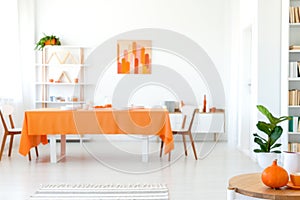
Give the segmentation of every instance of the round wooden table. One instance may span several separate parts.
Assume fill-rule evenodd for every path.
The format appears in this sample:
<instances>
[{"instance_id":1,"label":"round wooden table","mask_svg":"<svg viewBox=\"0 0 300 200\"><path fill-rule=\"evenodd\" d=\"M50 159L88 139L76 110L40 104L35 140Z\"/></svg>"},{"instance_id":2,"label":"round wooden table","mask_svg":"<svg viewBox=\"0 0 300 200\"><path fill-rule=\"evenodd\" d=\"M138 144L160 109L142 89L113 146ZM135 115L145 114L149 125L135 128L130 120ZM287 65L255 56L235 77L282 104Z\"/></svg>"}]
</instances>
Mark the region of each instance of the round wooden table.
<instances>
[{"instance_id":1,"label":"round wooden table","mask_svg":"<svg viewBox=\"0 0 300 200\"><path fill-rule=\"evenodd\" d=\"M299 200L300 198L300 190L298 189L294 189L287 186L283 187L279 189L272 189L264 185L261 180L261 173L253 173L251 174L244 174L232 177L229 181L228 192L227 198L231 200L235 199L235 193L238 193L247 196L265 199L287 200Z\"/></svg>"}]
</instances>

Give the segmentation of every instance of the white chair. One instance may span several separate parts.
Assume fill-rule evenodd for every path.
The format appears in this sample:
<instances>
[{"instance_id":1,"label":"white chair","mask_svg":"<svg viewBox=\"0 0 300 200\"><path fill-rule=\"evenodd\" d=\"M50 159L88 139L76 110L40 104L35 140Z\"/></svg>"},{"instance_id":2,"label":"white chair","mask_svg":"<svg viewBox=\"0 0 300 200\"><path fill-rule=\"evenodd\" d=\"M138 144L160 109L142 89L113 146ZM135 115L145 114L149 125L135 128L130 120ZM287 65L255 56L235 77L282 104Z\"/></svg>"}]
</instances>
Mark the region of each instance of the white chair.
<instances>
[{"instance_id":1,"label":"white chair","mask_svg":"<svg viewBox=\"0 0 300 200\"><path fill-rule=\"evenodd\" d=\"M173 135L180 134L182 135L183 142L184 148L185 156L187 156L187 147L186 142L185 135L188 135L189 136L193 151L195 159L198 160L195 146L191 130L192 130L192 126L194 121L195 115L199 110L194 106L188 105L186 105L182 107L182 109L183 119L181 128L177 130L172 130ZM160 153L160 157L162 156L162 152L164 144L162 140L161 144ZM169 160L170 162L171 153L169 153Z\"/></svg>"},{"instance_id":2,"label":"white chair","mask_svg":"<svg viewBox=\"0 0 300 200\"><path fill-rule=\"evenodd\" d=\"M2 123L4 129L4 133L3 137L2 142L0 153L0 162L2 157L2 156L6 142L7 136L10 136L9 151L8 156L10 157L11 155L14 137L16 135L20 135L21 133L21 128L15 128L12 116L14 109L14 107L10 105L3 105L1 109L0 110L0 115ZM6 123L5 116L7 116L9 120L11 127L9 129ZM36 146L35 149L37 158L38 156L38 150ZM29 161L31 161L31 156L30 151L28 155L29 157Z\"/></svg>"}]
</instances>

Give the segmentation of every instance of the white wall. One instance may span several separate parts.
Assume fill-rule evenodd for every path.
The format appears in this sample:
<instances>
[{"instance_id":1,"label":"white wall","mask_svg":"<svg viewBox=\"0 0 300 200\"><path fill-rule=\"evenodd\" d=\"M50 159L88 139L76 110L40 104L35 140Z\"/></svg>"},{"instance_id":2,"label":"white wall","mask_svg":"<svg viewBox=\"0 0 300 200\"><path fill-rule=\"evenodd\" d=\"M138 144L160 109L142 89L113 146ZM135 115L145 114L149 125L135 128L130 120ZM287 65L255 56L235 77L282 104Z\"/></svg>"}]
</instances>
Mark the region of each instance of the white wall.
<instances>
[{"instance_id":1,"label":"white wall","mask_svg":"<svg viewBox=\"0 0 300 200\"><path fill-rule=\"evenodd\" d=\"M156 0L146 0L142 1L134 0L125 1L119 0L112 0L110 1L100 0L35 0L36 14L35 20L36 24L35 30L36 36L36 42L44 33L58 35L64 45L80 45L96 47L116 35L136 29L147 28L158 28L170 30L186 36L202 47L214 64L220 76L225 89L228 90L229 59L230 52L229 23L229 9L228 1L220 0L213 1L197 0L189 0L185 1L177 0L166 0L162 1ZM193 89L198 90L197 95L197 101L202 104L203 93L205 94L205 83L199 82L198 86L195 84ZM208 98L208 105L213 106L210 100Z\"/></svg>"},{"instance_id":2,"label":"white wall","mask_svg":"<svg viewBox=\"0 0 300 200\"><path fill-rule=\"evenodd\" d=\"M200 0L166 0L162 1L158 0L127 0L129 1L116 0L36 0L36 8L37 12L36 19L36 39L42 36L43 32L49 34L53 33L59 36L65 44L74 44L90 46L96 46L115 35L127 31L140 28L159 28L173 30L189 37L202 46L214 62L221 74L225 72L228 54L228 16L227 1L221 0L212 1Z\"/></svg>"},{"instance_id":3,"label":"white wall","mask_svg":"<svg viewBox=\"0 0 300 200\"><path fill-rule=\"evenodd\" d=\"M281 62L280 54L281 48L281 0L248 1L240 0L231 0L231 20L232 42L231 46L232 50L231 58L230 95L228 98L229 103L228 108L230 111L229 118L238 123L229 123L229 130L233 132L228 139L231 143L235 144L247 154L254 157L253 150L254 146L252 133L258 130L255 126L257 119L263 117L258 114L255 104L262 104L268 107L277 117L280 113L281 101L280 103L281 95L281 76L280 78ZM245 83L244 77L241 76L245 70L245 63L241 59L245 50L243 46L243 36L248 28L251 28L252 34L252 63L251 78L251 101L246 109L242 108L243 104L242 100L244 95L243 90L248 89L244 87ZM250 118L250 127L246 128L244 122L245 118ZM252 111L247 113L242 110L247 110ZM251 130L245 131L247 129Z\"/></svg>"},{"instance_id":4,"label":"white wall","mask_svg":"<svg viewBox=\"0 0 300 200\"><path fill-rule=\"evenodd\" d=\"M280 114L280 106L281 108L280 100L281 68L281 26L281 0L266 0L264 1L259 1L258 20L259 24L258 29L258 103L265 105L277 116Z\"/></svg>"}]
</instances>

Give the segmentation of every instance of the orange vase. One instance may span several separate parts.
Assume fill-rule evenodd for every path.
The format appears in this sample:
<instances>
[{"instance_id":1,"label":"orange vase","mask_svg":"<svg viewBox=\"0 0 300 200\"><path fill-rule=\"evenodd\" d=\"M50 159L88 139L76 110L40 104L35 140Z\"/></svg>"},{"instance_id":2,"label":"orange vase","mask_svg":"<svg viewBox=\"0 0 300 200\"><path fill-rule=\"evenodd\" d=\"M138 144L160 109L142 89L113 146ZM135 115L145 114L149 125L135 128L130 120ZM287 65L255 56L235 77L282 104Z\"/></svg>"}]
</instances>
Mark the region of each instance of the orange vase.
<instances>
[{"instance_id":1,"label":"orange vase","mask_svg":"<svg viewBox=\"0 0 300 200\"><path fill-rule=\"evenodd\" d=\"M201 111L205 113L206 111L206 106L207 102L206 99L206 95L204 95L203 106L203 110Z\"/></svg>"}]
</instances>

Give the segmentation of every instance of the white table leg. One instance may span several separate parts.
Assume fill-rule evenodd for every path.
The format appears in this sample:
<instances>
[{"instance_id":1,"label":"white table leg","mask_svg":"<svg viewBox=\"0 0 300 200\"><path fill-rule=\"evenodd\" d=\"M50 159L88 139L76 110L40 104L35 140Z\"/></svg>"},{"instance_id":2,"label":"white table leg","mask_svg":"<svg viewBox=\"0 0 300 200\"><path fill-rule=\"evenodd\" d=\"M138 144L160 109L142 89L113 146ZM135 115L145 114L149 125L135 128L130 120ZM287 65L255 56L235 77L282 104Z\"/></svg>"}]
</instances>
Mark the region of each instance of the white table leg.
<instances>
[{"instance_id":1,"label":"white table leg","mask_svg":"<svg viewBox=\"0 0 300 200\"><path fill-rule=\"evenodd\" d=\"M50 143L50 162L53 163L57 163L56 150L56 136L54 135L48 135L48 136Z\"/></svg>"},{"instance_id":2,"label":"white table leg","mask_svg":"<svg viewBox=\"0 0 300 200\"><path fill-rule=\"evenodd\" d=\"M48 136L50 143L50 162L52 163L56 163L60 160L65 157L66 151L66 135L61 135L61 149L60 156L61 157L57 158L56 143L56 135L48 135Z\"/></svg>"},{"instance_id":3,"label":"white table leg","mask_svg":"<svg viewBox=\"0 0 300 200\"><path fill-rule=\"evenodd\" d=\"M144 162L148 162L149 158L148 159L149 153L149 136L143 136L142 139L142 161Z\"/></svg>"},{"instance_id":4,"label":"white table leg","mask_svg":"<svg viewBox=\"0 0 300 200\"><path fill-rule=\"evenodd\" d=\"M66 154L66 135L61 135L61 157L64 157Z\"/></svg>"}]
</instances>

